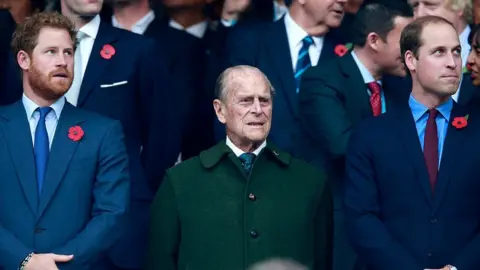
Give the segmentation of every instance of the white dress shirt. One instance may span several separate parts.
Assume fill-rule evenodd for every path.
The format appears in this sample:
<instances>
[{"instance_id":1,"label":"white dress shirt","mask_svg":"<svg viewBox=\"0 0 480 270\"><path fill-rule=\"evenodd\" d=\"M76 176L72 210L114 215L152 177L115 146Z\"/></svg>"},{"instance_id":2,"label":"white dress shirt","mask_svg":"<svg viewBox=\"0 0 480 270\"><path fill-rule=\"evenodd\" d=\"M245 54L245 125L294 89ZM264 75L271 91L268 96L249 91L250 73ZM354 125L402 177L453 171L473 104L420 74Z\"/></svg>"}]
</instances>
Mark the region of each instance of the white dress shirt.
<instances>
[{"instance_id":1,"label":"white dress shirt","mask_svg":"<svg viewBox=\"0 0 480 270\"><path fill-rule=\"evenodd\" d=\"M203 21L191 26L186 28L184 27L180 24L173 20L170 20L169 25L171 27L176 29L185 31L190 34L200 39L204 37L205 33L208 28L208 21Z\"/></svg>"},{"instance_id":2,"label":"white dress shirt","mask_svg":"<svg viewBox=\"0 0 480 270\"><path fill-rule=\"evenodd\" d=\"M461 47L462 67L462 71L463 73L463 68L466 67L468 56L470 52L471 48L471 47L468 42L468 37L471 31L471 29L469 25L466 26L466 27L459 36L459 39ZM452 95L452 97L457 103L460 92L461 85L463 78L463 76L461 76L459 86L456 93Z\"/></svg>"},{"instance_id":3,"label":"white dress shirt","mask_svg":"<svg viewBox=\"0 0 480 270\"><path fill-rule=\"evenodd\" d=\"M118 22L114 15L112 17L112 25L115 27L131 31L132 32L138 34L143 35L150 24L154 21L155 17L155 14L151 9L147 14L135 23L131 28L132 29L127 29Z\"/></svg>"},{"instance_id":4,"label":"white dress shirt","mask_svg":"<svg viewBox=\"0 0 480 270\"><path fill-rule=\"evenodd\" d=\"M92 52L93 46L100 26L101 20L99 15L97 15L88 23L79 29L79 32L83 33L85 37L78 43L77 50L75 54L75 62L80 61L81 65L81 75L79 79L78 76L79 73L75 73L74 81L70 89L65 95L69 103L75 106L77 105L79 95L80 91L81 83L87 67L88 61ZM75 81L79 80L79 82ZM74 66L77 67L78 65Z\"/></svg>"},{"instance_id":5,"label":"white dress shirt","mask_svg":"<svg viewBox=\"0 0 480 270\"><path fill-rule=\"evenodd\" d=\"M46 116L45 121L49 142L49 147L51 148L59 118L65 104L65 98L62 97L49 107L53 108ZM35 133L40 116L40 112L35 110L41 106L39 106L25 95L23 95L22 100L24 106L26 111L27 118L29 123L33 146L35 143Z\"/></svg>"},{"instance_id":6,"label":"white dress shirt","mask_svg":"<svg viewBox=\"0 0 480 270\"><path fill-rule=\"evenodd\" d=\"M229 146L236 156L239 157L243 154L246 153L232 143L228 136L226 138L226 145ZM264 141L256 150L252 152L256 156L258 156L262 149L266 147L266 141Z\"/></svg>"},{"instance_id":7,"label":"white dress shirt","mask_svg":"<svg viewBox=\"0 0 480 270\"><path fill-rule=\"evenodd\" d=\"M280 5L277 1L273 1L274 9L274 21L276 21L280 19L287 13L288 13L288 7L284 5Z\"/></svg>"},{"instance_id":8,"label":"white dress shirt","mask_svg":"<svg viewBox=\"0 0 480 270\"><path fill-rule=\"evenodd\" d=\"M287 12L285 18L285 23L286 29L289 45L291 56L294 73L296 70L296 65L298 57L299 52L303 45L303 40L308 34L305 30L300 27L291 17ZM317 66L318 62L320 56L324 41L324 37L312 37L314 42L309 48L309 55L311 62L312 66Z\"/></svg>"}]
</instances>

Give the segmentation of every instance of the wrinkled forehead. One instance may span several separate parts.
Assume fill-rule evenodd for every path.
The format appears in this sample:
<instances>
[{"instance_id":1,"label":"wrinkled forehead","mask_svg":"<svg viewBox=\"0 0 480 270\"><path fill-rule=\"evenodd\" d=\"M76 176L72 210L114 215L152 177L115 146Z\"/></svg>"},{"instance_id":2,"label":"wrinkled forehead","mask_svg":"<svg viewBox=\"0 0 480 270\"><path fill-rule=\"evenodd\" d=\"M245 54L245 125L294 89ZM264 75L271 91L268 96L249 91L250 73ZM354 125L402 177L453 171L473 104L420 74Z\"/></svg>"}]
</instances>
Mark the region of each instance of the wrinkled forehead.
<instances>
[{"instance_id":1,"label":"wrinkled forehead","mask_svg":"<svg viewBox=\"0 0 480 270\"><path fill-rule=\"evenodd\" d=\"M255 72L239 72L230 75L229 82L229 88L228 92L234 97L243 96L241 97L252 96L270 97L271 93L271 89L269 84L263 75Z\"/></svg>"}]
</instances>

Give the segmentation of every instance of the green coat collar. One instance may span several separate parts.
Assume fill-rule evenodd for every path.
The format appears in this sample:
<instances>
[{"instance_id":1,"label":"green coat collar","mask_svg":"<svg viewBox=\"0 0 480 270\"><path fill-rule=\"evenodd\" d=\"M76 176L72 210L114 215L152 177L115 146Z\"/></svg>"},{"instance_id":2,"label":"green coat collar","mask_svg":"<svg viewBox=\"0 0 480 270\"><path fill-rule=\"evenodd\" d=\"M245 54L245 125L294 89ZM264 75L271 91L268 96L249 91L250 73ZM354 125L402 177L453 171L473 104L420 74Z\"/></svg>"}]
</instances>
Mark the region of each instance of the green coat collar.
<instances>
[{"instance_id":1,"label":"green coat collar","mask_svg":"<svg viewBox=\"0 0 480 270\"><path fill-rule=\"evenodd\" d=\"M225 141L223 140L213 147L207 150L200 153L199 157L201 162L204 167L208 169L213 167L219 163L222 159L230 153L233 153L231 149L227 146ZM291 159L291 155L286 152L282 151L275 146L271 142L267 141L267 146L261 151L260 155L266 154L272 156L276 160L282 165L289 166Z\"/></svg>"}]
</instances>

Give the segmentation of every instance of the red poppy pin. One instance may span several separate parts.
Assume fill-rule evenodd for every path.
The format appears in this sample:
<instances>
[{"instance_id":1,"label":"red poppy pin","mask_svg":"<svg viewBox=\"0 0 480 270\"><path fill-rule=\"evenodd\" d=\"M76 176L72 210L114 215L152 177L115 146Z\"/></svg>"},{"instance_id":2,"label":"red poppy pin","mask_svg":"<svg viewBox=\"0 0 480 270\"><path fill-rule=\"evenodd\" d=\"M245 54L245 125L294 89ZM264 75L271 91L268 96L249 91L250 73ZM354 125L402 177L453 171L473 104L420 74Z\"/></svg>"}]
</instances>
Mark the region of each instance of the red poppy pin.
<instances>
[{"instance_id":1,"label":"red poppy pin","mask_svg":"<svg viewBox=\"0 0 480 270\"><path fill-rule=\"evenodd\" d=\"M112 58L115 53L116 52L114 47L112 45L108 44L104 45L100 53L101 57L108 60Z\"/></svg>"},{"instance_id":2,"label":"red poppy pin","mask_svg":"<svg viewBox=\"0 0 480 270\"><path fill-rule=\"evenodd\" d=\"M84 133L83 129L79 126L74 126L69 129L69 132L68 136L71 140L76 142L81 140L84 135Z\"/></svg>"},{"instance_id":3,"label":"red poppy pin","mask_svg":"<svg viewBox=\"0 0 480 270\"><path fill-rule=\"evenodd\" d=\"M341 57L347 53L348 52L348 48L344 45L342 44L338 44L334 49L335 54Z\"/></svg>"},{"instance_id":4,"label":"red poppy pin","mask_svg":"<svg viewBox=\"0 0 480 270\"><path fill-rule=\"evenodd\" d=\"M467 127L468 123L468 121L469 115L467 114L466 116L462 117L455 117L453 120L452 124L455 128L459 129L463 129L463 128Z\"/></svg>"}]
</instances>

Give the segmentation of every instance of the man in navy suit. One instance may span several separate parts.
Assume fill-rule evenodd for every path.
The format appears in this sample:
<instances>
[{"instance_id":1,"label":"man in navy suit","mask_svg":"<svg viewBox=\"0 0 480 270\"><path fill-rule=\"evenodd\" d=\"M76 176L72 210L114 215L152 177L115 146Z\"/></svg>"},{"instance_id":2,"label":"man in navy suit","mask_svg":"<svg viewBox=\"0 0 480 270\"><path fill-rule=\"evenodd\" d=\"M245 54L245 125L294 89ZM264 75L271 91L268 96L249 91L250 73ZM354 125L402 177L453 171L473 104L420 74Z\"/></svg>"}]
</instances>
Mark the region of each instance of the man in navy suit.
<instances>
[{"instance_id":1,"label":"man in navy suit","mask_svg":"<svg viewBox=\"0 0 480 270\"><path fill-rule=\"evenodd\" d=\"M272 128L269 138L281 148L290 151L295 148L301 133L300 128L298 106L298 95L300 78L308 67L320 65L329 59L335 57L334 49L340 42L328 31L339 26L344 14L344 6L347 0L304 1L294 0L291 5L287 14L281 19L275 22L267 23L246 29L244 28L229 35L227 44L228 60L228 66L245 65L255 66L265 73L276 90L277 94L274 100L273 108L275 117L272 121ZM222 139L226 136L224 129L217 125L216 139Z\"/></svg>"},{"instance_id":2,"label":"man in navy suit","mask_svg":"<svg viewBox=\"0 0 480 270\"><path fill-rule=\"evenodd\" d=\"M101 21L99 14L104 1L76 0L61 0L61 11L74 22L79 32L78 49L75 56L75 64L78 68L71 88L66 95L66 99L78 107L93 111L120 121L123 127L131 174L131 206L127 218L128 223L121 240L110 251L111 269L139 269L146 249L149 213L149 208L156 190L152 188L166 169L174 165L180 151L179 126L176 120L177 110L170 87L166 65L161 52L157 53L154 40L112 26Z\"/></svg>"},{"instance_id":3,"label":"man in navy suit","mask_svg":"<svg viewBox=\"0 0 480 270\"><path fill-rule=\"evenodd\" d=\"M295 149L304 160L321 168L326 168L328 179L334 195L335 225L334 236L334 270L354 270L356 256L348 241L344 227L342 206L344 191L345 154L348 140L354 127L366 118L378 115L389 110L393 103L406 103L410 93L409 89L396 89L397 85L389 85L384 79L385 74L405 76L405 70L400 52L399 41L402 30L411 20L411 14L403 11L402 6L395 8L376 3L362 6L356 15L353 24L351 40L354 45L353 49L342 57L337 57L321 65L311 68L303 74L299 98L299 110L304 134L309 136L302 140L309 142L310 146L299 149ZM408 8L408 4L404 2L404 6Z\"/></svg>"},{"instance_id":4,"label":"man in navy suit","mask_svg":"<svg viewBox=\"0 0 480 270\"><path fill-rule=\"evenodd\" d=\"M406 26L401 35L401 49L405 64L412 78L412 91L409 102L375 118L369 118L356 129L351 137L346 157L346 190L345 199L346 225L351 242L359 256L366 262L368 269L380 270L427 269L480 269L480 258L478 254L480 247L480 204L478 198L480 191L480 182L478 177L480 122L478 107L468 108L454 102L451 96L457 90L462 73L461 45L453 24L440 17L427 16L418 19Z\"/></svg>"},{"instance_id":5,"label":"man in navy suit","mask_svg":"<svg viewBox=\"0 0 480 270\"><path fill-rule=\"evenodd\" d=\"M0 270L18 269L23 270L48 269L102 269L94 266L103 255L117 240L129 202L129 187L128 158L123 139L123 132L119 122L75 107L68 103L63 96L70 86L73 78L74 54L76 38L73 23L59 14L40 13L26 20L16 32L12 44L19 65L23 72L23 95L22 100L0 109L0 173L2 177L0 184Z\"/></svg>"}]
</instances>

